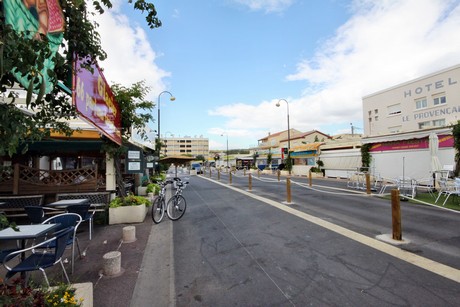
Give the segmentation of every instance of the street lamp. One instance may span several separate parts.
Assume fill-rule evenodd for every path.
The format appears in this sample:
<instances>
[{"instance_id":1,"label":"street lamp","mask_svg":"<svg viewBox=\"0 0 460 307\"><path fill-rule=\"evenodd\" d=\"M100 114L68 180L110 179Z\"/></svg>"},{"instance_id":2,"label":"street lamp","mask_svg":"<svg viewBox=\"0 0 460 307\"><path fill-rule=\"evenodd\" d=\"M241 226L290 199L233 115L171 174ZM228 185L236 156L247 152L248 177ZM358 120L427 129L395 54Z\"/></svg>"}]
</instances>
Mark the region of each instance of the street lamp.
<instances>
[{"instance_id":1,"label":"street lamp","mask_svg":"<svg viewBox=\"0 0 460 307\"><path fill-rule=\"evenodd\" d=\"M175 97L168 91L162 91L158 96L158 127L157 131L158 135L157 139L158 153L158 157L160 157L161 144L160 139L160 98L162 94L166 93L170 95L170 101L174 101L175 99Z\"/></svg>"},{"instance_id":2,"label":"street lamp","mask_svg":"<svg viewBox=\"0 0 460 307\"><path fill-rule=\"evenodd\" d=\"M225 134L227 138L226 142L227 140L226 147L227 145L226 150L226 155L227 165L227 169L229 169L229 159L228 152L229 154L228 149L228 134L226 131ZM225 133L221 134L221 136L225 135L223 134Z\"/></svg>"},{"instance_id":3,"label":"street lamp","mask_svg":"<svg viewBox=\"0 0 460 307\"><path fill-rule=\"evenodd\" d=\"M285 99L279 99L279 100L276 105L278 107L280 107L280 101L285 101L287 106L287 117L288 135L288 166L289 176L291 173L291 168L290 151L290 130L289 113L289 104L287 100Z\"/></svg>"}]
</instances>

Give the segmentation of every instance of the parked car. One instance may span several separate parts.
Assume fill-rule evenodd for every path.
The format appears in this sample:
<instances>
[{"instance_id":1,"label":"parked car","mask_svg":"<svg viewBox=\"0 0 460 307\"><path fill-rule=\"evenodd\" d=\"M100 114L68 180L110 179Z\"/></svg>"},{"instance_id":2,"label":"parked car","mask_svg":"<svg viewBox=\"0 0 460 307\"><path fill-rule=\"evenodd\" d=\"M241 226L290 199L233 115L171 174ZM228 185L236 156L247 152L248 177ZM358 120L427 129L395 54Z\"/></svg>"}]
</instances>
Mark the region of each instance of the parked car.
<instances>
[{"instance_id":1,"label":"parked car","mask_svg":"<svg viewBox=\"0 0 460 307\"><path fill-rule=\"evenodd\" d=\"M198 163L192 163L191 165L191 169L194 170L196 170L196 173L199 174L203 174L203 172L202 165Z\"/></svg>"}]
</instances>

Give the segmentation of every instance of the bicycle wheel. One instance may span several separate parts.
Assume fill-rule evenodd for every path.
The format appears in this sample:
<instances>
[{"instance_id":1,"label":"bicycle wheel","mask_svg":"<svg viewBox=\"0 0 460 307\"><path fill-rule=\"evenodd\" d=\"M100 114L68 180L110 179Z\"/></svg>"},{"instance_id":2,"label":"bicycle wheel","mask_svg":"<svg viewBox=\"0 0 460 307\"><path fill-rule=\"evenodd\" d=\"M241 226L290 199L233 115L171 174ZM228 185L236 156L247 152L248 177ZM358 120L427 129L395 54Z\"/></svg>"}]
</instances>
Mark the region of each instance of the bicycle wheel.
<instances>
[{"instance_id":1,"label":"bicycle wheel","mask_svg":"<svg viewBox=\"0 0 460 307\"><path fill-rule=\"evenodd\" d=\"M176 195L169 199L169 200L167 204L167 214L170 219L174 221L180 219L184 214L186 210L186 202L185 198L181 195Z\"/></svg>"},{"instance_id":2,"label":"bicycle wheel","mask_svg":"<svg viewBox=\"0 0 460 307\"><path fill-rule=\"evenodd\" d=\"M164 216L165 206L165 202L164 198L158 197L157 197L154 202L152 208L152 213L151 211L152 216L152 219L155 224L157 224L161 222Z\"/></svg>"}]
</instances>

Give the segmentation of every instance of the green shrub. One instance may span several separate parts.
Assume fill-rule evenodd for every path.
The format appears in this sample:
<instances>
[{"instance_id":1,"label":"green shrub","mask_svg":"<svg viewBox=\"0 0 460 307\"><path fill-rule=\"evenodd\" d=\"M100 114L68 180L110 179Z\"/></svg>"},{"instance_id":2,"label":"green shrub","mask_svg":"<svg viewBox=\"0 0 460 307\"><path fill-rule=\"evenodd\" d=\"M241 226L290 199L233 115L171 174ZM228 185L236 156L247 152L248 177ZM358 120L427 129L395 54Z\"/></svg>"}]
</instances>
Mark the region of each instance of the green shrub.
<instances>
[{"instance_id":1,"label":"green shrub","mask_svg":"<svg viewBox=\"0 0 460 307\"><path fill-rule=\"evenodd\" d=\"M75 295L75 289L66 284L60 284L59 286L51 288L42 288L34 289L30 286L23 286L21 280L17 279L14 280L12 285L0 284L0 306L10 307L11 306L59 306L81 306L83 300L76 300Z\"/></svg>"},{"instance_id":2,"label":"green shrub","mask_svg":"<svg viewBox=\"0 0 460 307\"><path fill-rule=\"evenodd\" d=\"M117 197L113 200L110 202L109 207L111 208L115 208L123 206L136 206L144 204L147 206L151 206L151 202L146 197L138 196L131 194L123 198L121 197Z\"/></svg>"},{"instance_id":3,"label":"green shrub","mask_svg":"<svg viewBox=\"0 0 460 307\"><path fill-rule=\"evenodd\" d=\"M146 192L149 193L155 193L153 194L158 195L160 190L160 186L158 184L154 183L151 183L147 185L147 187Z\"/></svg>"}]
</instances>

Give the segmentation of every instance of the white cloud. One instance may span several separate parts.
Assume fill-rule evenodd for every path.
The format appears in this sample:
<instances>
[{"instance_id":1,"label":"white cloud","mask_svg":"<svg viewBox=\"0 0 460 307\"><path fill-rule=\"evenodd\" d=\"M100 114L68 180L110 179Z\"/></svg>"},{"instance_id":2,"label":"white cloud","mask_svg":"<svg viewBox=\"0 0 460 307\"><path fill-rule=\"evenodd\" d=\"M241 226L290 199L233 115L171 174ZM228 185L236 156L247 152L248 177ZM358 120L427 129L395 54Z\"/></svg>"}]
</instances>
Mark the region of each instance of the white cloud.
<instances>
[{"instance_id":1,"label":"white cloud","mask_svg":"<svg viewBox=\"0 0 460 307\"><path fill-rule=\"evenodd\" d=\"M267 12L265 13L280 12L286 9L293 4L294 0L233 0L237 3L246 6L252 10L257 11L261 10Z\"/></svg>"},{"instance_id":2,"label":"white cloud","mask_svg":"<svg viewBox=\"0 0 460 307\"><path fill-rule=\"evenodd\" d=\"M103 15L99 15L95 18L99 24L98 31L101 37L102 47L107 53L108 56L105 62L99 63L102 68L108 67L104 72L104 76L111 85L114 82L127 86L140 81L145 80L147 85L151 90L147 99L154 101L157 94L166 89L164 79L170 76L170 73L163 70L157 66L155 62L157 55L147 39L145 31L138 26L130 23L126 15L118 13L117 5L114 9L106 10Z\"/></svg>"},{"instance_id":3,"label":"white cloud","mask_svg":"<svg viewBox=\"0 0 460 307\"><path fill-rule=\"evenodd\" d=\"M298 63L296 72L286 77L288 81L305 81L306 85L302 96L297 98L289 98L290 118L290 127L305 131L337 125L362 122L362 97L406 81L458 64L460 57L460 41L457 36L460 25L460 1L432 0L406 0L402 1L384 0L356 0L352 6L354 15L342 26L337 30L334 36L317 47L317 51L313 58L305 59ZM220 107L211 111L210 115L219 115L229 118L226 123L228 130L242 126L257 130L278 131L286 129L286 110L273 111L277 98L270 102L264 101L254 106L241 103Z\"/></svg>"}]
</instances>

